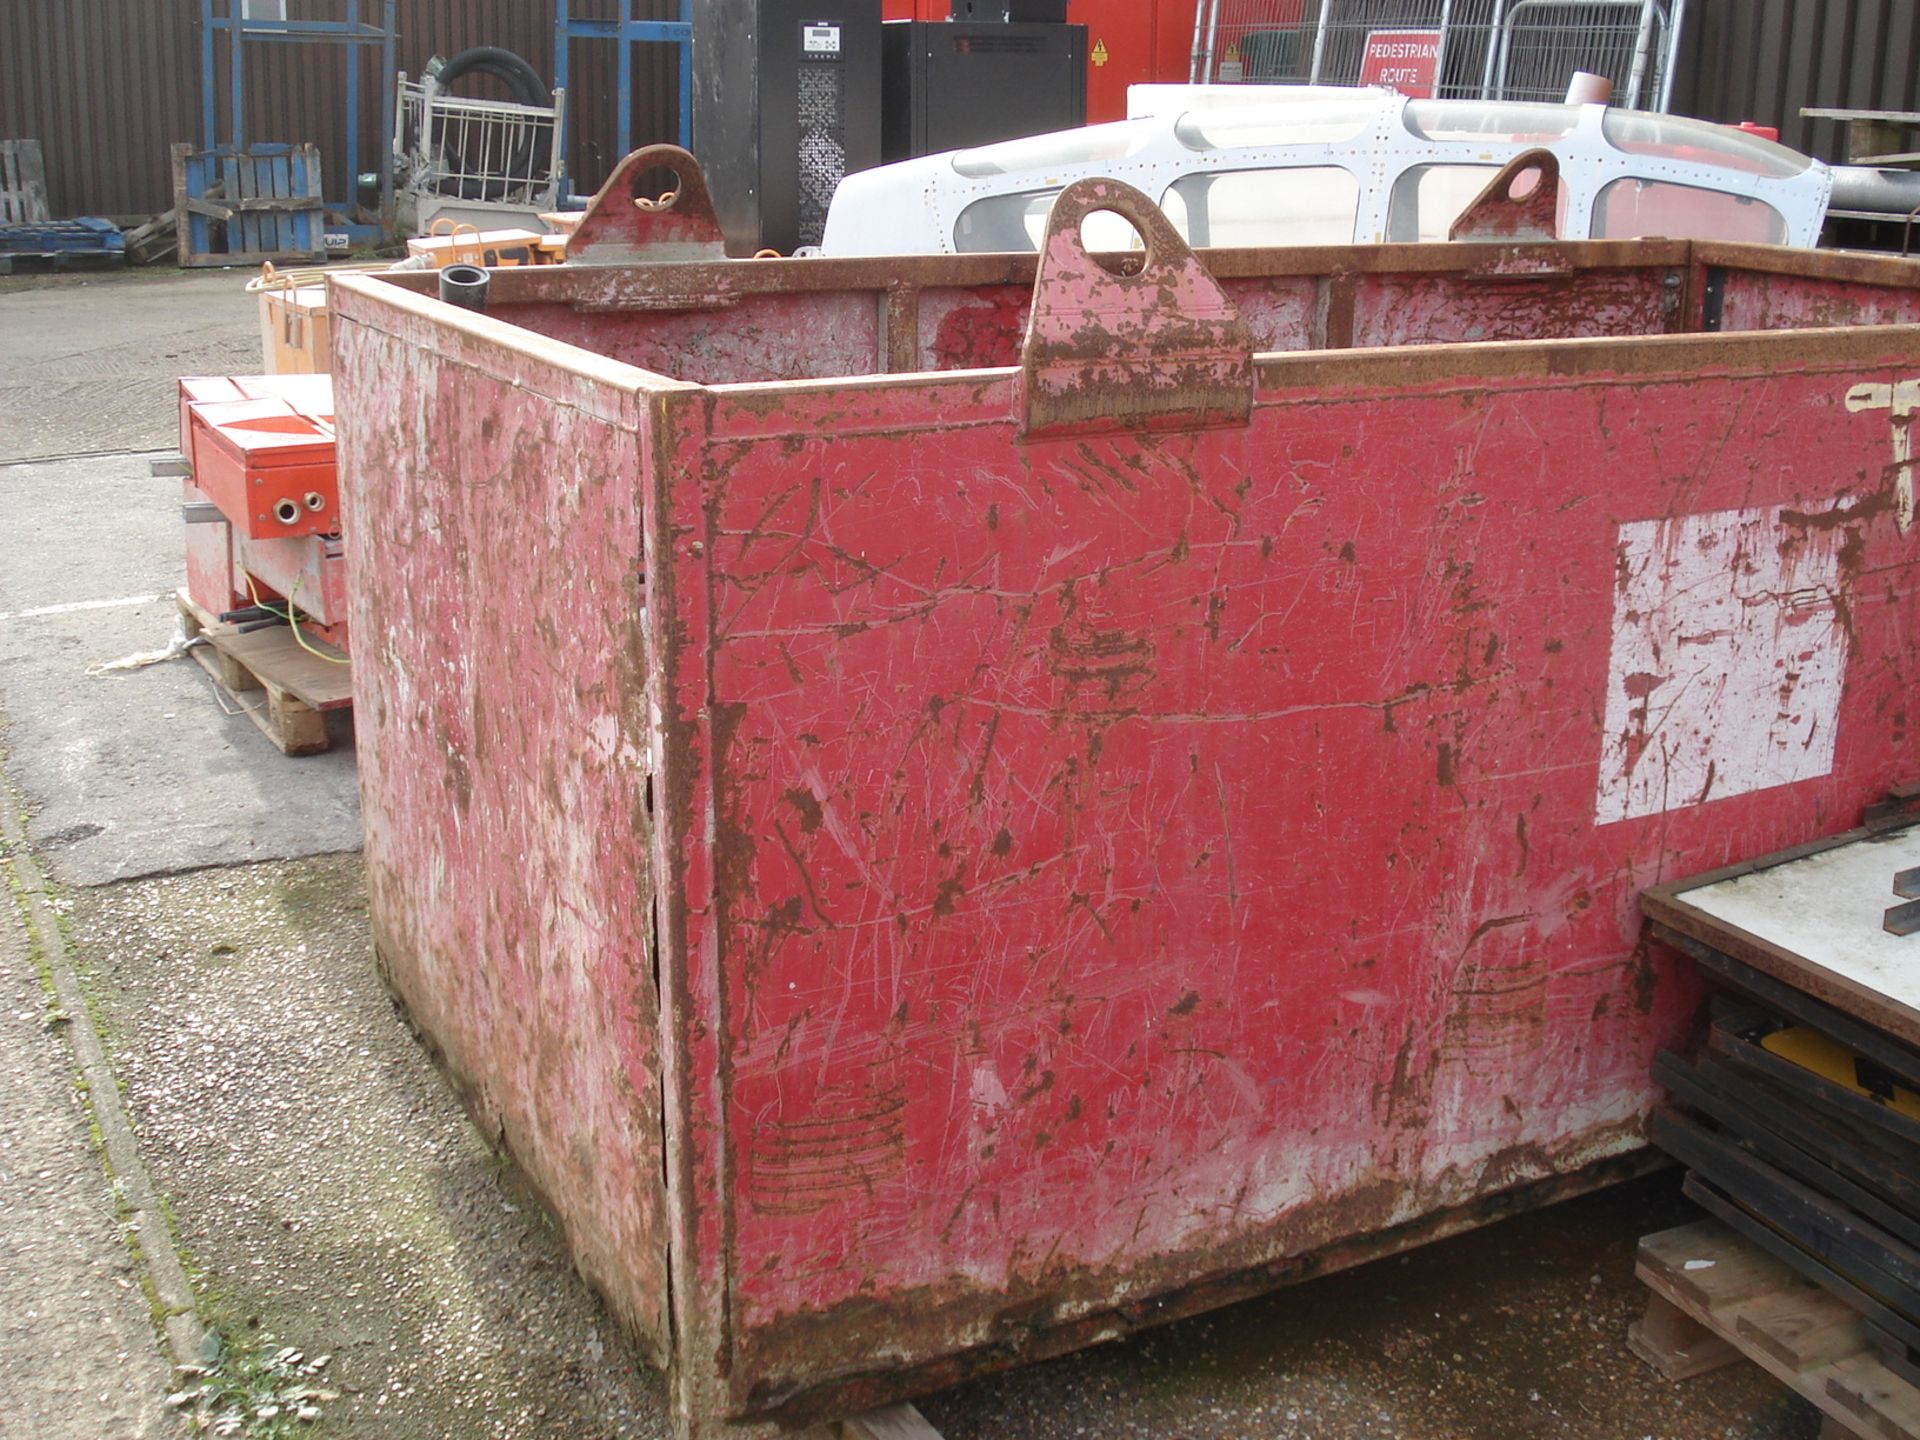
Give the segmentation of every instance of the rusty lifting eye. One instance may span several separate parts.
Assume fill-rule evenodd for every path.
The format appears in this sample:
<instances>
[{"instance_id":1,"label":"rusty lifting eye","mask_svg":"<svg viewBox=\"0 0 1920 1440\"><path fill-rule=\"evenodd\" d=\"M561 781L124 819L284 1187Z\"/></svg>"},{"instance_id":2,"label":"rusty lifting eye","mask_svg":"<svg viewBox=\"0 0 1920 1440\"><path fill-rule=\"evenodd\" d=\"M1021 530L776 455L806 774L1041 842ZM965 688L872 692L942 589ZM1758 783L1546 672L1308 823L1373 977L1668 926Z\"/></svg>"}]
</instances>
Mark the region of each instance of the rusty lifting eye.
<instances>
[{"instance_id":1,"label":"rusty lifting eye","mask_svg":"<svg viewBox=\"0 0 1920 1440\"><path fill-rule=\"evenodd\" d=\"M297 521L301 513L299 505L291 499L283 499L274 506L274 515L282 524L291 525Z\"/></svg>"}]
</instances>

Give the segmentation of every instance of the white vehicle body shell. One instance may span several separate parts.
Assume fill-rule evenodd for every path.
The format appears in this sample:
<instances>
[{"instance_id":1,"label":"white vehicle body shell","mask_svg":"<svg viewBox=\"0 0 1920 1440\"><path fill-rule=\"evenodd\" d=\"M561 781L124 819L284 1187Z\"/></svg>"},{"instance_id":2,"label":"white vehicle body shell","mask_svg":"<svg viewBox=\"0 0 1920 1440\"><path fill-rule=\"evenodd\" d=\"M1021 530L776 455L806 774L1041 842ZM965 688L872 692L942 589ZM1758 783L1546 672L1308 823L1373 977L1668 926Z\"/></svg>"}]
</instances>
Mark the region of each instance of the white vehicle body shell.
<instances>
[{"instance_id":1,"label":"white vehicle body shell","mask_svg":"<svg viewBox=\"0 0 1920 1440\"><path fill-rule=\"evenodd\" d=\"M1449 223L1503 164L1534 148L1550 150L1559 162L1563 193L1560 239L1637 238L1633 230L1675 238L1762 239L1799 246L1817 244L1832 182L1828 166L1748 133L1698 120L1594 106L1463 100L1415 101L1386 90L1319 87L1149 86L1132 103L1138 118L906 161L847 176L831 204L820 253L841 256L1035 249L1052 197L1074 180L1100 175L1125 181L1155 199L1194 245L1283 245L1445 239ZM1188 215L1182 195L1204 196L1208 176L1259 179L1258 189L1241 188L1233 225L1202 225L1204 200ZM1339 204L1303 218L1299 208L1308 182L1342 192ZM1415 225L1407 220L1408 200L1431 179L1442 181ZM1108 240L1089 229L1087 242L1100 248L1128 248L1136 238L1118 221ZM1608 195L1664 200L1646 210L1623 202L1606 218ZM1248 104L1248 90L1273 92ZM1351 228L1344 207L1351 180Z\"/></svg>"}]
</instances>

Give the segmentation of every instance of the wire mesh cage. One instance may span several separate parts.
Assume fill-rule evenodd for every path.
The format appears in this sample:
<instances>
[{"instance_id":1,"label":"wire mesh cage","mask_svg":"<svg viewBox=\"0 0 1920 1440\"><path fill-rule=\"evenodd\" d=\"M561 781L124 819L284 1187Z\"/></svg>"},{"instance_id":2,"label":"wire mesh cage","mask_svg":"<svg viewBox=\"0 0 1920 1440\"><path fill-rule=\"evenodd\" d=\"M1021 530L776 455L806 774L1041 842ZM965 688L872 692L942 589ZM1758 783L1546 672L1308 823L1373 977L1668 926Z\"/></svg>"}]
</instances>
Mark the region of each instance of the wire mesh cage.
<instances>
[{"instance_id":1,"label":"wire mesh cage","mask_svg":"<svg viewBox=\"0 0 1920 1440\"><path fill-rule=\"evenodd\" d=\"M1614 86L1614 102L1630 108L1664 111L1670 106L1673 70L1687 0L1201 0L1197 10L1192 79L1204 83L1311 83L1341 85L1368 83L1369 52L1393 34L1423 36L1430 46L1430 81L1419 88L1433 97L1561 102L1576 71L1604 75Z\"/></svg>"},{"instance_id":2,"label":"wire mesh cage","mask_svg":"<svg viewBox=\"0 0 1920 1440\"><path fill-rule=\"evenodd\" d=\"M454 96L442 91L431 76L415 80L399 75L394 146L398 190L413 196L438 196L547 209L556 208L562 172L558 118L565 92L555 91L553 107L540 107Z\"/></svg>"}]
</instances>

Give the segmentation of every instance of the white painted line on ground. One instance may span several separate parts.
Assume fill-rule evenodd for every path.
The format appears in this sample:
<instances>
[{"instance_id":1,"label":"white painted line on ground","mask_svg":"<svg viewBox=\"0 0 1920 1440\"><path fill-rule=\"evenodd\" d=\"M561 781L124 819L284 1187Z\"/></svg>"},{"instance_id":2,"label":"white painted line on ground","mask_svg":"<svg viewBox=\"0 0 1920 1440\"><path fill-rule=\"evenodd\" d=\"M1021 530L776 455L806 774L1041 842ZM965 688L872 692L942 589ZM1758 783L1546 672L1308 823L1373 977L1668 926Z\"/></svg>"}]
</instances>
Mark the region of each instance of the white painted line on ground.
<instances>
[{"instance_id":1,"label":"white painted line on ground","mask_svg":"<svg viewBox=\"0 0 1920 1440\"><path fill-rule=\"evenodd\" d=\"M77 460L108 458L139 458L149 456L163 456L172 452L162 448L144 448L129 450L123 447L105 449L68 452L55 455L14 457L0 458L0 470L58 463Z\"/></svg>"},{"instance_id":2,"label":"white painted line on ground","mask_svg":"<svg viewBox=\"0 0 1920 1440\"><path fill-rule=\"evenodd\" d=\"M114 598L72 602L0 613L0 622L18 619L37 618L86 611L130 607L148 604L167 598L169 591Z\"/></svg>"}]
</instances>

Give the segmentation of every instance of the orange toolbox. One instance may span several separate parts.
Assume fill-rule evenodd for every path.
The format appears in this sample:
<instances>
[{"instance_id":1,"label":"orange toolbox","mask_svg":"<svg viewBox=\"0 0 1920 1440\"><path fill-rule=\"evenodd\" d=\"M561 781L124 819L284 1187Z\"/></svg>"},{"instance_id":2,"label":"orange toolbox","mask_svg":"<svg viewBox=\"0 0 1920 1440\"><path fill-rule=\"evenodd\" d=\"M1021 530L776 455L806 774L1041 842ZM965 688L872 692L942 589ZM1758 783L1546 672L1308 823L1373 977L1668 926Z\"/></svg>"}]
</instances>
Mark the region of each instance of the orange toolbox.
<instances>
[{"instance_id":1,"label":"orange toolbox","mask_svg":"<svg viewBox=\"0 0 1920 1440\"><path fill-rule=\"evenodd\" d=\"M190 463L195 484L242 535L255 541L336 534L341 527L336 477L331 376L320 375L190 378L180 381L182 451Z\"/></svg>"}]
</instances>

